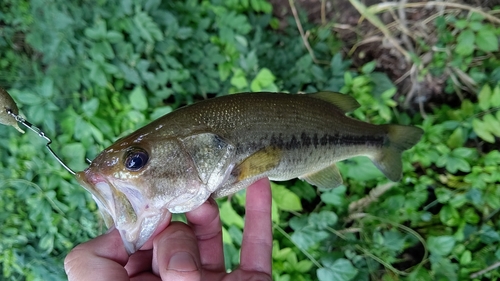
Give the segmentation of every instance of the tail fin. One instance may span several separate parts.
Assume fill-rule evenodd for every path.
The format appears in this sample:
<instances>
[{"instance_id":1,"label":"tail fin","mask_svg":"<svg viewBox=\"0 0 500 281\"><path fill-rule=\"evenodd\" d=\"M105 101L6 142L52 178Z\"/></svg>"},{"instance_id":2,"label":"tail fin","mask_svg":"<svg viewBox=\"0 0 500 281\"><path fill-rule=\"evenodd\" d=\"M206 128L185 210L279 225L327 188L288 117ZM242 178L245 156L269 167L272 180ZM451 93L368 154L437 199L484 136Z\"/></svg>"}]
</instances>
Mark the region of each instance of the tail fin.
<instances>
[{"instance_id":1,"label":"tail fin","mask_svg":"<svg viewBox=\"0 0 500 281\"><path fill-rule=\"evenodd\" d=\"M424 132L423 130L417 127L398 125L382 125L381 128L387 132L388 140L380 150L376 154L372 156L372 161L383 174L392 181L399 181L402 176L402 152L412 147L419 142L420 139Z\"/></svg>"}]
</instances>

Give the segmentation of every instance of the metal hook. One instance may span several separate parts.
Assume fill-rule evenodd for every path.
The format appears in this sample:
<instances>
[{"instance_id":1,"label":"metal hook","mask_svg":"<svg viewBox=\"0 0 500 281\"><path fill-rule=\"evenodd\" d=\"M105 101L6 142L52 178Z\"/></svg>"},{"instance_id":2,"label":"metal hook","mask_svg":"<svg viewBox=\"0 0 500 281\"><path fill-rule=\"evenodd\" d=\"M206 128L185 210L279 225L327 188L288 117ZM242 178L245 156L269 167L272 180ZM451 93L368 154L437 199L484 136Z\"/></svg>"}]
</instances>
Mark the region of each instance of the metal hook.
<instances>
[{"instance_id":1,"label":"metal hook","mask_svg":"<svg viewBox=\"0 0 500 281\"><path fill-rule=\"evenodd\" d=\"M47 137L43 131L26 120L20 116L16 114L9 109L7 109L7 113L16 119L16 121L21 123L23 125L37 134L42 138L44 138L47 142L46 146L49 151L56 160L69 172L73 175L77 174L63 162L51 148L50 145L53 141L48 137ZM89 161L88 158L87 161Z\"/></svg>"}]
</instances>

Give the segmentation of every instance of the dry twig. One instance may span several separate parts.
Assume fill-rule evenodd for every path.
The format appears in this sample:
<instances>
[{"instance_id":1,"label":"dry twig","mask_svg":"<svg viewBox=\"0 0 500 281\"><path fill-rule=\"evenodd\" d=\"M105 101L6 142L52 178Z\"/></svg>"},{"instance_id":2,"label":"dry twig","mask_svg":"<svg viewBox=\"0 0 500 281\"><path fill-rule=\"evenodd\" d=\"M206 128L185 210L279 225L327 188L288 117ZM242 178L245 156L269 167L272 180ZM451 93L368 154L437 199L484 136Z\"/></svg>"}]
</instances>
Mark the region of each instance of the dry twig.
<instances>
[{"instance_id":1,"label":"dry twig","mask_svg":"<svg viewBox=\"0 0 500 281\"><path fill-rule=\"evenodd\" d=\"M470 278L473 279L478 277L488 272L500 267L500 261L490 265L490 266L483 269L470 275Z\"/></svg>"},{"instance_id":2,"label":"dry twig","mask_svg":"<svg viewBox=\"0 0 500 281\"><path fill-rule=\"evenodd\" d=\"M321 61L317 60L311 47L307 38L308 37L304 32L302 25L299 18L297 10L295 6L294 0L289 0L289 4L295 21L300 34L303 42L311 57L314 63L319 64L328 64L328 62Z\"/></svg>"}]
</instances>

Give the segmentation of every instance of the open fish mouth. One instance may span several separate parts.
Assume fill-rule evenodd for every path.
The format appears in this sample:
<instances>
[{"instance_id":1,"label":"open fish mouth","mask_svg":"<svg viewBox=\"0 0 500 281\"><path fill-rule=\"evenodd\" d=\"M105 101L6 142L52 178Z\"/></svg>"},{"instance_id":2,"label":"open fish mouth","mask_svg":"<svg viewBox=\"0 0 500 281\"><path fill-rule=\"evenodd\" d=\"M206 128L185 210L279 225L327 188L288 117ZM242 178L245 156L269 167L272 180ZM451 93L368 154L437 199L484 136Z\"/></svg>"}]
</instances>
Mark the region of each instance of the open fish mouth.
<instances>
[{"instance_id":1,"label":"open fish mouth","mask_svg":"<svg viewBox=\"0 0 500 281\"><path fill-rule=\"evenodd\" d=\"M84 171L76 174L76 178L82 186L92 194L94 200L97 204L108 228L114 225L119 232L127 252L131 254L135 252L143 246L153 234L157 227L167 214L168 210L164 209L149 208L148 204L144 199L141 193L134 187L129 184L120 182L112 183L108 181L101 175Z\"/></svg>"}]
</instances>

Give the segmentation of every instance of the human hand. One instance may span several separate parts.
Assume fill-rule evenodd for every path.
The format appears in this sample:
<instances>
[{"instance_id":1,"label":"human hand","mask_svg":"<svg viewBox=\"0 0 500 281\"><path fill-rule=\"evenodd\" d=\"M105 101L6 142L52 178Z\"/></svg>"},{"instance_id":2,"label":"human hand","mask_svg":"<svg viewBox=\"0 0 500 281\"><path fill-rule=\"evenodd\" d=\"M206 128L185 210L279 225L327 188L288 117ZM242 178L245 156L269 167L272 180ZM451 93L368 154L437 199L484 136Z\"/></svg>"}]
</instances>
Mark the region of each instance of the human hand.
<instances>
[{"instance_id":1,"label":"human hand","mask_svg":"<svg viewBox=\"0 0 500 281\"><path fill-rule=\"evenodd\" d=\"M195 210L186 213L188 224L177 222L169 223L170 218L155 232L154 239L147 242L141 250L129 256L126 252L117 229L74 248L67 256L65 262L65 268L69 281L86 281L115 280L119 281L138 280L161 280L165 281L176 280L188 281L195 280L271 280L272 227L271 218L271 193L268 179L263 179L253 184L247 188L245 225L241 250L240 267L229 274L225 271L222 238L222 228L216 203L212 198Z\"/></svg>"}]
</instances>

